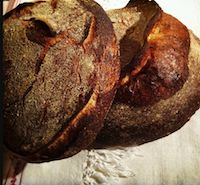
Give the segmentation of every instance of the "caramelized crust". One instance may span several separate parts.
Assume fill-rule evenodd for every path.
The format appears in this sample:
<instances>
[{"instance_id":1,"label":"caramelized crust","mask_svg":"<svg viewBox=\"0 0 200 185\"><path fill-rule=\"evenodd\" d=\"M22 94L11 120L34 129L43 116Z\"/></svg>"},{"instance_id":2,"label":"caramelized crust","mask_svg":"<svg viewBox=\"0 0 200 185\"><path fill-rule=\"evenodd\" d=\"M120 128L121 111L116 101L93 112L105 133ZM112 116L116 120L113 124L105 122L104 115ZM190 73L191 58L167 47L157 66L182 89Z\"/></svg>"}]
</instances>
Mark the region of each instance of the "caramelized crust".
<instances>
[{"instance_id":1,"label":"caramelized crust","mask_svg":"<svg viewBox=\"0 0 200 185\"><path fill-rule=\"evenodd\" d=\"M7 148L16 155L30 162L40 162L53 160L71 156L85 148L92 142L103 125L104 118L110 106L114 96L120 68L118 46L111 22L101 7L91 0L79 1L54 0L49 2L42 2L23 4L4 16L4 73L5 77L4 84L5 88L4 105L4 142Z\"/></svg>"},{"instance_id":2,"label":"caramelized crust","mask_svg":"<svg viewBox=\"0 0 200 185\"><path fill-rule=\"evenodd\" d=\"M146 41L147 34L154 24L156 20L160 17L161 10L160 8L155 1L141 0L133 0L135 1L130 1L128 5L124 8L120 9L106 11L111 20L118 40L120 44L120 60L122 69L122 73L127 72L125 71L130 71L130 67L129 66L133 63L132 62L136 63L135 62L134 58L140 54L140 51Z\"/></svg>"},{"instance_id":3,"label":"caramelized crust","mask_svg":"<svg viewBox=\"0 0 200 185\"><path fill-rule=\"evenodd\" d=\"M162 100L152 105L145 106L141 107L134 107L124 103L114 103L107 117L106 118L104 126L92 147L99 148L114 146L123 146L138 145L155 140L168 135L176 131L182 127L200 107L200 64L200 40L190 31L190 39L191 41L189 55L189 61L188 65L189 69L189 74L188 78L181 89L177 93L166 100Z\"/></svg>"},{"instance_id":4,"label":"caramelized crust","mask_svg":"<svg viewBox=\"0 0 200 185\"><path fill-rule=\"evenodd\" d=\"M123 72L123 76L121 80L121 85L118 91L116 101L133 104L131 105L135 106L142 106L150 104L154 104L162 99L166 99L170 97L176 93L182 87L186 80L188 76L188 57L190 41L189 38L189 34L186 27L173 17L167 14L162 12L160 17L151 30L148 35L146 41L140 54L137 58L132 60L131 64L129 64L129 69Z\"/></svg>"},{"instance_id":5,"label":"caramelized crust","mask_svg":"<svg viewBox=\"0 0 200 185\"><path fill-rule=\"evenodd\" d=\"M117 13L118 18L125 19L129 18L132 22L126 27L122 26L118 22L114 22L114 28L120 42L120 51L126 52L119 55L124 56L128 56L133 59L126 61L124 66L123 60L121 76L117 94L110 110L105 120L104 127L98 135L97 139L91 147L102 148L112 146L126 146L142 144L165 136L177 130L185 124L200 106L200 60L199 53L200 43L199 39L194 36L193 33L188 31L186 27L173 17L163 12L159 9L154 9L154 15L159 15L151 19L146 19L145 12L150 9L150 4L157 6L154 1L142 0L143 8L147 2L149 8L138 9L137 6L141 7L140 1L132 1L126 8L109 12L109 16L113 19ZM121 41L129 36L129 42L133 42L131 47L136 47L137 51L127 47ZM135 30L135 25L142 25L147 25L146 29ZM133 37L135 31L143 35L139 37ZM143 38L144 35L144 42L137 38ZM126 33L121 37L119 33ZM150 23L150 30L148 26Z\"/></svg>"}]
</instances>

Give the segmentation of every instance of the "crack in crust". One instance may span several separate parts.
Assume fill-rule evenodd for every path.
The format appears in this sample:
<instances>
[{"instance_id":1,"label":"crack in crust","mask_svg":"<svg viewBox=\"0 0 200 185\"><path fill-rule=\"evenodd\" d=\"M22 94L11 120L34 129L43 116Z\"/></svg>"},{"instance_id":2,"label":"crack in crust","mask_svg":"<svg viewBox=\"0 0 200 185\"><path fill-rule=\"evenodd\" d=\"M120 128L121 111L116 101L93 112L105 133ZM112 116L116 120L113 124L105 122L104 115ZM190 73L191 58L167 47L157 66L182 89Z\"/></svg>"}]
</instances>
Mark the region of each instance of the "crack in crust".
<instances>
[{"instance_id":1,"label":"crack in crust","mask_svg":"<svg viewBox=\"0 0 200 185\"><path fill-rule=\"evenodd\" d=\"M88 33L84 34L86 35L86 37L83 42L83 44L82 44L85 51L86 51L90 44L91 44L95 37L96 22L96 21L95 17L92 17L91 20L90 27L89 25Z\"/></svg>"},{"instance_id":2,"label":"crack in crust","mask_svg":"<svg viewBox=\"0 0 200 185\"><path fill-rule=\"evenodd\" d=\"M190 39L191 41L189 55L189 74L188 78L181 89L173 96L165 100L160 101L153 105L138 107L133 107L129 105L125 104L113 104L111 110L106 118L104 126L92 147L101 148L117 146L128 146L139 145L145 143L150 142L168 135L176 131L182 127L200 107L200 64L200 40L190 30Z\"/></svg>"},{"instance_id":3,"label":"crack in crust","mask_svg":"<svg viewBox=\"0 0 200 185\"><path fill-rule=\"evenodd\" d=\"M132 68L129 67L130 72L125 72L125 76L121 80L121 86L120 86L115 100L121 102L130 104L133 106L143 106L156 103L162 99L166 99L174 95L183 85L187 79L188 75L188 56L190 44L189 34L186 27L174 18L173 17L162 12L160 19L156 22L149 34L148 34L145 45L141 51L140 55L132 61Z\"/></svg>"},{"instance_id":4,"label":"crack in crust","mask_svg":"<svg viewBox=\"0 0 200 185\"><path fill-rule=\"evenodd\" d=\"M103 125L103 121L114 97L120 69L118 47L112 25L108 17L101 7L91 0L83 1L78 1L54 0L50 2L34 3L21 6L10 13L4 21L6 37L6 49L13 59L17 55L13 54L10 49L14 40L7 37L15 35L16 51L19 47L27 52L22 63L18 60L13 60L12 67L5 68L5 73L7 73L7 81L11 81L11 74L16 74L14 81L18 80L19 84L15 87L15 83L9 84L8 92L11 94L13 89L21 88L23 80L26 82L26 88L23 88L23 93L13 94L14 98L22 97L23 102L20 100L4 110L5 129L4 142L12 154L31 162L41 162L54 160L71 156L77 153L82 149L87 147L92 142ZM18 74L17 70L26 71L30 69L31 62L31 75L35 78L31 79L25 79L23 73ZM15 32L11 34L12 26L14 25ZM25 52L19 52L19 59ZM23 39L27 44L27 50L24 46ZM9 97L5 97L5 104L6 104ZM35 60L29 62L34 56ZM108 30L107 35L103 34ZM36 47L37 52L33 52ZM16 21L17 24L11 24ZM5 56L9 59L9 55ZM66 17L61 19L62 16Z\"/></svg>"},{"instance_id":5,"label":"crack in crust","mask_svg":"<svg viewBox=\"0 0 200 185\"><path fill-rule=\"evenodd\" d=\"M120 50L123 51L129 51L133 58L130 65L124 66L121 73L121 77L117 94L110 110L105 120L104 126L98 135L96 140L90 148L104 148L116 146L129 146L137 145L152 141L162 137L166 136L182 127L190 118L200 106L200 76L199 39L195 37L193 33L188 31L186 27L176 19L160 10L161 16L149 24L153 24L150 30L146 34L142 32L138 32L144 35L145 43L139 49L139 55L136 54L135 50ZM142 0L130 1L129 7L119 10L118 14L123 13L128 16L133 4L137 7L137 3L155 3L154 1ZM118 26L114 32L122 32ZM145 11L150 12L151 9L148 5ZM125 46L120 42L120 48ZM136 38L136 43L141 40ZM146 19L140 19L141 22ZM134 19L134 15L130 18ZM118 38L118 40L123 39L124 38ZM142 9L142 14L144 13Z\"/></svg>"}]
</instances>

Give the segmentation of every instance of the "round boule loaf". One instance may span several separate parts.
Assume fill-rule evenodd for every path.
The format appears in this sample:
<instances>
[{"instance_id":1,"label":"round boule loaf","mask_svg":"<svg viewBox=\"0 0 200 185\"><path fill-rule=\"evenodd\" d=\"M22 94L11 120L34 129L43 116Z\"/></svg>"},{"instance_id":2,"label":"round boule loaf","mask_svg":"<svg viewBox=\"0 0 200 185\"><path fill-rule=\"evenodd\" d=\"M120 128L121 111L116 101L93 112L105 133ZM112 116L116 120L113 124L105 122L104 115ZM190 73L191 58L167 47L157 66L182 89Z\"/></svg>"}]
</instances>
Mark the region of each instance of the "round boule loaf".
<instances>
[{"instance_id":1,"label":"round boule loaf","mask_svg":"<svg viewBox=\"0 0 200 185\"><path fill-rule=\"evenodd\" d=\"M3 61L4 67L4 103L3 107L4 133L4 144L13 154L20 157L29 162L40 162L54 160L72 156L92 143L100 129L102 128L104 118L111 104L115 94L120 69L119 60L119 49L113 29L112 23L104 11L98 4L91 0L52 0L50 1L42 1L34 3L27 3L20 5L15 9L5 15L3 23L4 43L3 47L4 51Z\"/></svg>"}]
</instances>

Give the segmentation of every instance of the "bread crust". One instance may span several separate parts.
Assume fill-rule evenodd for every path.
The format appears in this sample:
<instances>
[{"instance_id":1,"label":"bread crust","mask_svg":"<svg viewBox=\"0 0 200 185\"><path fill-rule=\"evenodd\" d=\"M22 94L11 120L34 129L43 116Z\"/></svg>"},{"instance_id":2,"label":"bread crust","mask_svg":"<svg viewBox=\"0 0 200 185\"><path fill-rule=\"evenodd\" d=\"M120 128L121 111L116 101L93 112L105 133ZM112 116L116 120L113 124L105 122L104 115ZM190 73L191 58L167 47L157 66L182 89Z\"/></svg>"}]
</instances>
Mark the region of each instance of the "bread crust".
<instances>
[{"instance_id":1,"label":"bread crust","mask_svg":"<svg viewBox=\"0 0 200 185\"><path fill-rule=\"evenodd\" d=\"M113 100L116 89L116 84L119 78L120 65L119 64L119 49L110 19L99 5L90 0L78 1L53 0L49 2L39 2L20 5L16 9L5 15L4 22L4 71L5 79L4 83L5 87L4 106L4 142L6 146L13 154L22 158L30 162L40 162L53 160L71 156L77 153L82 149L87 147L95 138L97 134L102 127L104 118Z\"/></svg>"},{"instance_id":2,"label":"bread crust","mask_svg":"<svg viewBox=\"0 0 200 185\"><path fill-rule=\"evenodd\" d=\"M190 46L189 59L188 68L189 66L189 74L188 78L181 89L177 93L166 100L162 100L153 105L146 106L140 107L132 107L126 104L120 104L114 103L107 117L103 128L99 134L93 146L93 147L98 148L110 147L115 146L122 146L139 145L145 143L150 142L168 135L176 131L182 127L200 107L200 72L199 74L200 66L199 54L200 52L200 41L190 30L190 38L191 42Z\"/></svg>"},{"instance_id":3,"label":"bread crust","mask_svg":"<svg viewBox=\"0 0 200 185\"><path fill-rule=\"evenodd\" d=\"M162 99L166 99L173 95L182 87L186 80L188 76L188 57L190 42L189 38L189 34L186 27L173 17L165 13L161 12L159 17L155 23L150 31L145 31L144 36L146 32L149 32L142 48L139 52L132 60L129 64L122 69L121 79L120 86L118 90L117 96L114 100L126 103L133 104L133 106L143 106L155 103Z\"/></svg>"},{"instance_id":4,"label":"bread crust","mask_svg":"<svg viewBox=\"0 0 200 185\"><path fill-rule=\"evenodd\" d=\"M177 130L185 124L200 106L199 73L200 62L198 58L199 45L199 41L190 30L190 34L186 27L176 19L158 9L159 10L157 18L153 20L153 26L151 22L151 29L148 28L146 39L143 46L138 48L139 55L133 51L132 61L125 65L121 73L120 85L111 109L106 117L104 127L98 135L97 139L92 147L101 148L111 146L126 146L142 144L165 136ZM129 7L130 5L124 9L118 10L118 14L123 12L126 16L126 11L133 11L133 6ZM120 27L115 26L116 33ZM127 50L119 49L131 53L131 50ZM122 40L124 36L117 38ZM120 44L120 47L124 47L125 45ZM126 54L121 53L121 56ZM110 14L112 20L112 14Z\"/></svg>"}]
</instances>

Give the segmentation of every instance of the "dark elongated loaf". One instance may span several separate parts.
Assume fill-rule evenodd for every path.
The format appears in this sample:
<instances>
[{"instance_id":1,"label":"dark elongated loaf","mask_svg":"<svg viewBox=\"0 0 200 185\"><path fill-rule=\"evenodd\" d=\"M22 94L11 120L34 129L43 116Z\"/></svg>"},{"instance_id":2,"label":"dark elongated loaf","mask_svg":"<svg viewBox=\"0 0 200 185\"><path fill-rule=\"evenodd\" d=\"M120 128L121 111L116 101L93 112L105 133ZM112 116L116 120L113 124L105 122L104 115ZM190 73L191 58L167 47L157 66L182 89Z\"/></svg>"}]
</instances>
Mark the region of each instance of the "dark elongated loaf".
<instances>
[{"instance_id":1,"label":"dark elongated loaf","mask_svg":"<svg viewBox=\"0 0 200 185\"><path fill-rule=\"evenodd\" d=\"M4 40L4 84L5 88L4 95L4 108L3 112L4 120L4 143L9 150L14 154L30 162L40 162L53 160L71 156L75 154L92 143L103 124L104 118L110 106L114 96L120 68L118 46L111 22L102 8L97 4L91 0L54 0L46 2L42 1L40 2L23 4L19 6L14 10L5 15L3 24Z\"/></svg>"}]
</instances>

